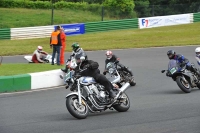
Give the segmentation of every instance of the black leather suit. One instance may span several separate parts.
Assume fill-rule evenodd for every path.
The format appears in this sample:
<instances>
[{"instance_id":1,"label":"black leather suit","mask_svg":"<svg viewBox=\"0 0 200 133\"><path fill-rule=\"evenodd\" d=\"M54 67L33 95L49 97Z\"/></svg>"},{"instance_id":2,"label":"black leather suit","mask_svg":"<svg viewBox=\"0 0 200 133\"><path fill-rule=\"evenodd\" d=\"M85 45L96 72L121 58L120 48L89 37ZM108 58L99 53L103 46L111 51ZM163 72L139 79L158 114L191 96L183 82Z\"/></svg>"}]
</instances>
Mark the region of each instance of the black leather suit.
<instances>
[{"instance_id":1,"label":"black leather suit","mask_svg":"<svg viewBox=\"0 0 200 133\"><path fill-rule=\"evenodd\" d=\"M97 82L104 86L105 88L109 93L111 98L115 97L116 94L115 94L113 90L113 86L111 82L102 74L100 74L100 70L98 69L99 65L98 63L91 60L87 60L83 61L80 65L80 69L87 69L85 70L80 73L82 77L83 76L88 76L93 77L96 81ZM79 69L79 66L77 66L77 69ZM77 72L77 70L74 71Z\"/></svg>"}]
</instances>

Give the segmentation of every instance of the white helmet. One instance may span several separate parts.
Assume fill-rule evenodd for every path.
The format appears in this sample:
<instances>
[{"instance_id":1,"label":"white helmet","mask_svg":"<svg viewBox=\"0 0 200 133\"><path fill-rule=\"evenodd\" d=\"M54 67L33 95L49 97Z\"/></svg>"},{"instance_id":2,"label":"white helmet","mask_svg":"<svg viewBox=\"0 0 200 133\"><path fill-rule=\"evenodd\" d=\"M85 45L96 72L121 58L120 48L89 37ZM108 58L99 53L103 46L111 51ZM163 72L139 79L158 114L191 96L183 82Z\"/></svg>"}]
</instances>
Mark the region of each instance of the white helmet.
<instances>
[{"instance_id":1,"label":"white helmet","mask_svg":"<svg viewBox=\"0 0 200 133\"><path fill-rule=\"evenodd\" d=\"M196 55L199 56L200 54L200 47L197 47L195 50Z\"/></svg>"},{"instance_id":2,"label":"white helmet","mask_svg":"<svg viewBox=\"0 0 200 133\"><path fill-rule=\"evenodd\" d=\"M38 46L37 48L38 52L40 52L44 49L43 48L42 46Z\"/></svg>"},{"instance_id":3,"label":"white helmet","mask_svg":"<svg viewBox=\"0 0 200 133\"><path fill-rule=\"evenodd\" d=\"M111 59L113 54L112 51L106 51L106 54L104 55L106 55L108 60L110 60Z\"/></svg>"}]
</instances>

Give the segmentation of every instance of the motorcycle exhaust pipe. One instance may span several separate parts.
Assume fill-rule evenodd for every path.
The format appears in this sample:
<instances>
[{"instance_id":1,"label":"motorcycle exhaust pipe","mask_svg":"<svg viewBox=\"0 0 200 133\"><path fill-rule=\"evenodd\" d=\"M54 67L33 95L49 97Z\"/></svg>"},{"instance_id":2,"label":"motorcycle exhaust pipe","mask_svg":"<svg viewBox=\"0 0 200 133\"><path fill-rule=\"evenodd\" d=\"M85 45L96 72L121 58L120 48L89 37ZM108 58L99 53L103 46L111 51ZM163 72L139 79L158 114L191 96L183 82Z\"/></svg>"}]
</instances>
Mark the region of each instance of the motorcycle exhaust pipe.
<instances>
[{"instance_id":1,"label":"motorcycle exhaust pipe","mask_svg":"<svg viewBox=\"0 0 200 133\"><path fill-rule=\"evenodd\" d=\"M130 83L126 83L118 90L122 93L125 92L128 87L130 87Z\"/></svg>"},{"instance_id":2,"label":"motorcycle exhaust pipe","mask_svg":"<svg viewBox=\"0 0 200 133\"><path fill-rule=\"evenodd\" d=\"M114 99L114 100L110 106L107 107L111 107L113 103L117 100L120 95L126 91L126 89L128 89L130 85L130 83L129 82L125 83L119 90L119 93L117 95Z\"/></svg>"}]
</instances>

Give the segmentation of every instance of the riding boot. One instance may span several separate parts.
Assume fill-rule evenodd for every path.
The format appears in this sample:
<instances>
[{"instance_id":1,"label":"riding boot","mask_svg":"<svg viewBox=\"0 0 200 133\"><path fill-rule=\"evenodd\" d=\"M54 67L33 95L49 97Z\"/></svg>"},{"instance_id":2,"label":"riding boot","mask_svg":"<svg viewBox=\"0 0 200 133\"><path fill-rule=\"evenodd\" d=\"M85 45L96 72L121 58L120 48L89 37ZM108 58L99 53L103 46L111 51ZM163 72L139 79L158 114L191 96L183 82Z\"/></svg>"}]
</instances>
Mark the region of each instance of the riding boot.
<instances>
[{"instance_id":1,"label":"riding boot","mask_svg":"<svg viewBox=\"0 0 200 133\"><path fill-rule=\"evenodd\" d=\"M67 73L68 69L66 65L64 69L63 68L61 69L63 72Z\"/></svg>"},{"instance_id":2,"label":"riding boot","mask_svg":"<svg viewBox=\"0 0 200 133\"><path fill-rule=\"evenodd\" d=\"M110 91L109 89L109 94L110 98L114 98L113 99L116 97L116 93L111 89Z\"/></svg>"},{"instance_id":3,"label":"riding boot","mask_svg":"<svg viewBox=\"0 0 200 133\"><path fill-rule=\"evenodd\" d=\"M126 67L124 67L124 70L131 74L132 77L133 75L132 70L130 68Z\"/></svg>"}]
</instances>

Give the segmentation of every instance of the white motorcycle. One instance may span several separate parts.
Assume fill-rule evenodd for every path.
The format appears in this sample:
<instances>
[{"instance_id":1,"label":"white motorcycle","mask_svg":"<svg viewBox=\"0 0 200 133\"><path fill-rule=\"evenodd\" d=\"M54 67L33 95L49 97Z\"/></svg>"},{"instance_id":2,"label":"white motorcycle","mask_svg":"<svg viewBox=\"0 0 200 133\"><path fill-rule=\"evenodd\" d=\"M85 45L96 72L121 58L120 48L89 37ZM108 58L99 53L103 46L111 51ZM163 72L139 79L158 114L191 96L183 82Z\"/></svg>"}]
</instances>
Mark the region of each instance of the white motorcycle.
<instances>
[{"instance_id":1,"label":"white motorcycle","mask_svg":"<svg viewBox=\"0 0 200 133\"><path fill-rule=\"evenodd\" d=\"M47 54L45 58L43 59L41 60L43 60L47 63L52 63L52 56L48 54ZM35 63L33 62L32 61L32 56L30 55L26 55L25 57L24 55L24 59L25 59L30 63ZM56 64L56 59L54 59L54 64Z\"/></svg>"}]
</instances>

